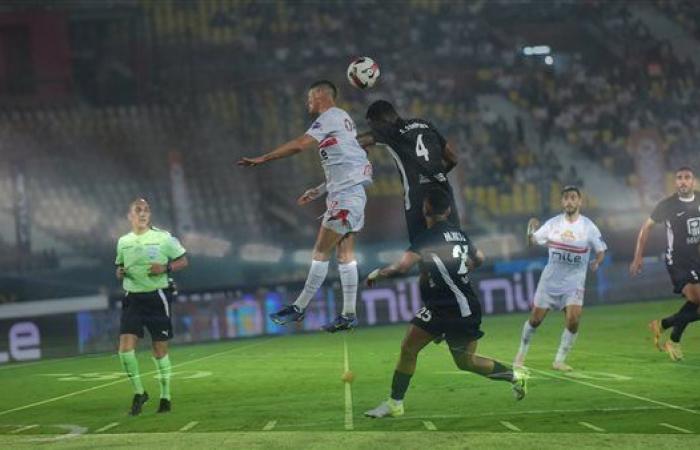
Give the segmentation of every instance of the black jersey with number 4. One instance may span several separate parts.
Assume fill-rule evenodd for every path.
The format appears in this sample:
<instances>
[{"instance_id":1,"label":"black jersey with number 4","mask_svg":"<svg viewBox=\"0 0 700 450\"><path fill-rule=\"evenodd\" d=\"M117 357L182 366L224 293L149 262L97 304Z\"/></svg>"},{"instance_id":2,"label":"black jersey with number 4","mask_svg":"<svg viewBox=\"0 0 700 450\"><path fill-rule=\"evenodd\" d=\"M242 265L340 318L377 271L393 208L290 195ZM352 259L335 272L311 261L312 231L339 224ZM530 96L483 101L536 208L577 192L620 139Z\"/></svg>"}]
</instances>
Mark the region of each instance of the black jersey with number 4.
<instances>
[{"instance_id":1,"label":"black jersey with number 4","mask_svg":"<svg viewBox=\"0 0 700 450\"><path fill-rule=\"evenodd\" d=\"M470 281L468 259L474 260L476 256L476 249L466 234L458 227L453 225L446 221L441 221L419 235L408 250L421 256L420 267L421 276L420 289L423 302L429 309L463 317L468 317L475 313L479 318L481 313L479 301Z\"/></svg>"},{"instance_id":2,"label":"black jersey with number 4","mask_svg":"<svg viewBox=\"0 0 700 450\"><path fill-rule=\"evenodd\" d=\"M667 226L668 244L665 257L667 265L672 266L678 263L685 265L692 264L700 264L700 256L698 248L700 241L700 192L695 191L693 200L683 201L676 193L658 203L651 215L651 219L658 223L663 222Z\"/></svg>"},{"instance_id":3,"label":"black jersey with number 4","mask_svg":"<svg viewBox=\"0 0 700 450\"><path fill-rule=\"evenodd\" d=\"M411 119L407 120L399 119L395 125L371 130L375 141L387 145L391 154L395 161L401 176L405 195L405 209L410 210L416 208L420 211L422 207L422 198L420 186L429 184L443 187L447 191L451 193L443 164L443 155L446 144L446 140L435 128L430 122L420 119Z\"/></svg>"}]
</instances>

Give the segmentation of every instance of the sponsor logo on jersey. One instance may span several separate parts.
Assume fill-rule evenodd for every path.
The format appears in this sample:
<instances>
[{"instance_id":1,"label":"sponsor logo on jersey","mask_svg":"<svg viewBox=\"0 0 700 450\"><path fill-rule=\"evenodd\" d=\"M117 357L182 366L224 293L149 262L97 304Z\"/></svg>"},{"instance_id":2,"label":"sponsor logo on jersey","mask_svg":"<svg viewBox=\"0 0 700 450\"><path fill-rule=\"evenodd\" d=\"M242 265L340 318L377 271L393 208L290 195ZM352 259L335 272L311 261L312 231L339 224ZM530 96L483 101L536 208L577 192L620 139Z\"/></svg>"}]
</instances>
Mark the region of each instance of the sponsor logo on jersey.
<instances>
[{"instance_id":1,"label":"sponsor logo on jersey","mask_svg":"<svg viewBox=\"0 0 700 450\"><path fill-rule=\"evenodd\" d=\"M575 234L570 230L566 230L561 233L561 239L566 242L571 242L576 240Z\"/></svg>"},{"instance_id":2,"label":"sponsor logo on jersey","mask_svg":"<svg viewBox=\"0 0 700 450\"><path fill-rule=\"evenodd\" d=\"M312 124L311 129L316 129L320 130L322 126L320 122L318 121L316 121Z\"/></svg>"}]
</instances>

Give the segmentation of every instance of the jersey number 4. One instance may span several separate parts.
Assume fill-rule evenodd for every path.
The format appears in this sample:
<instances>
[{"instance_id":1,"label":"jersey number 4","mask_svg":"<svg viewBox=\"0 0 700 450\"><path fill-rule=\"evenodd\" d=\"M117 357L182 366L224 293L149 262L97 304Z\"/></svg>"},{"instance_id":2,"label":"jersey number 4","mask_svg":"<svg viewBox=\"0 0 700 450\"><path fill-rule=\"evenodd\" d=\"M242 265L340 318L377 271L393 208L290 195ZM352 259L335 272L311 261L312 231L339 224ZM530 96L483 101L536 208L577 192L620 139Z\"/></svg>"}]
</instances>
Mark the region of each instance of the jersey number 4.
<instances>
[{"instance_id":1,"label":"jersey number 4","mask_svg":"<svg viewBox=\"0 0 700 450\"><path fill-rule=\"evenodd\" d=\"M422 139L422 134L418 134L416 142L416 153L418 157L423 157L427 163L428 160L429 162L429 154L428 150L425 146Z\"/></svg>"}]
</instances>

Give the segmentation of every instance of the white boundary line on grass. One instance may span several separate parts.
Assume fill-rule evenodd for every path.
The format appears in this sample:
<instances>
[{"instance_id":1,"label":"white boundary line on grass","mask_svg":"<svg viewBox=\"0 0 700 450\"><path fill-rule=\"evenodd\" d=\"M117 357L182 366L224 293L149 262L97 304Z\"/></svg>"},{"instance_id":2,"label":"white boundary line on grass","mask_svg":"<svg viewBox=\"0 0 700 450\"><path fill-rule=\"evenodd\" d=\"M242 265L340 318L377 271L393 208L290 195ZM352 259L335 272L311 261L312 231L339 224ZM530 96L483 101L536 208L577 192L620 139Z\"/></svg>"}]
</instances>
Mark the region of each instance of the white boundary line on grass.
<instances>
[{"instance_id":1,"label":"white boundary line on grass","mask_svg":"<svg viewBox=\"0 0 700 450\"><path fill-rule=\"evenodd\" d=\"M423 421L423 424L425 428L429 431L437 431L437 428L432 421Z\"/></svg>"},{"instance_id":2,"label":"white boundary line on grass","mask_svg":"<svg viewBox=\"0 0 700 450\"><path fill-rule=\"evenodd\" d=\"M109 430L118 426L119 424L119 422L112 422L94 431L94 433L100 433Z\"/></svg>"},{"instance_id":3,"label":"white boundary line on grass","mask_svg":"<svg viewBox=\"0 0 700 450\"><path fill-rule=\"evenodd\" d=\"M500 424L512 431L518 432L522 431L521 429L510 422L506 421L500 421Z\"/></svg>"},{"instance_id":4,"label":"white boundary line on grass","mask_svg":"<svg viewBox=\"0 0 700 450\"><path fill-rule=\"evenodd\" d=\"M667 428L687 434L693 434L693 432L689 430L679 427L666 423L659 423L659 425L664 427Z\"/></svg>"},{"instance_id":5,"label":"white boundary line on grass","mask_svg":"<svg viewBox=\"0 0 700 450\"><path fill-rule=\"evenodd\" d=\"M564 376L559 376L529 367L527 368L532 371L554 379L564 380L580 384L597 389L617 394L623 396L631 398L666 407L666 408L679 410L696 415L700 414L700 412L680 406L671 404L670 403L654 400L649 398L607 387L598 385L582 380Z\"/></svg>"},{"instance_id":6,"label":"white boundary line on grass","mask_svg":"<svg viewBox=\"0 0 700 450\"><path fill-rule=\"evenodd\" d=\"M198 425L200 423L197 421L191 421L178 430L181 432L185 432L190 430Z\"/></svg>"},{"instance_id":7,"label":"white boundary line on grass","mask_svg":"<svg viewBox=\"0 0 700 450\"><path fill-rule=\"evenodd\" d=\"M274 429L277 423L276 419L272 421L270 421L263 427L263 431L270 431Z\"/></svg>"},{"instance_id":8,"label":"white boundary line on grass","mask_svg":"<svg viewBox=\"0 0 700 450\"><path fill-rule=\"evenodd\" d=\"M352 395L351 386L351 381L349 382L344 382L345 396L344 423L345 430L354 430L353 415ZM343 335L344 364L344 371L346 372L350 371L347 340L346 335Z\"/></svg>"},{"instance_id":9,"label":"white boundary line on grass","mask_svg":"<svg viewBox=\"0 0 700 450\"><path fill-rule=\"evenodd\" d=\"M2 416L15 412L54 402L62 399L71 397L107 387L127 381L127 377L107 383L80 390L25 405L2 411L0 411L0 416ZM175 368L208 359L238 350L247 349L265 344L271 340L269 339L245 346L239 346L226 350L177 364L173 365L172 368ZM153 370L142 375L142 377L155 374L158 370Z\"/></svg>"},{"instance_id":10,"label":"white boundary line on grass","mask_svg":"<svg viewBox=\"0 0 700 450\"><path fill-rule=\"evenodd\" d=\"M601 432L601 433L606 431L605 429L598 427L588 422L587 422L579 421L581 422L577 422L582 426L585 427L597 432Z\"/></svg>"},{"instance_id":11,"label":"white boundary line on grass","mask_svg":"<svg viewBox=\"0 0 700 450\"><path fill-rule=\"evenodd\" d=\"M30 429L36 428L40 425L36 424L32 424L32 425L23 426L14 430L10 431L11 434L17 434Z\"/></svg>"}]
</instances>

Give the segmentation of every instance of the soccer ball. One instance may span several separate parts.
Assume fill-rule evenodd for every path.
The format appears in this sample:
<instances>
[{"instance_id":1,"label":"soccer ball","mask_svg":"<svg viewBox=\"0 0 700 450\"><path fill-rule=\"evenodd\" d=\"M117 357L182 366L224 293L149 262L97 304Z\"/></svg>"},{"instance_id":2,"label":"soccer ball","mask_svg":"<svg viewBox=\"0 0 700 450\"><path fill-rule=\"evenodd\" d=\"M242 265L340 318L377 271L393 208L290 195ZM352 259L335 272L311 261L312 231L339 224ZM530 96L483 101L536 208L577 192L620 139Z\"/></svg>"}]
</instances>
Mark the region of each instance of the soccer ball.
<instances>
[{"instance_id":1,"label":"soccer ball","mask_svg":"<svg viewBox=\"0 0 700 450\"><path fill-rule=\"evenodd\" d=\"M350 84L359 89L364 89L371 88L376 82L380 75L380 70L378 65L375 61L368 57L361 57L352 61L348 67L347 72L347 77Z\"/></svg>"}]
</instances>

